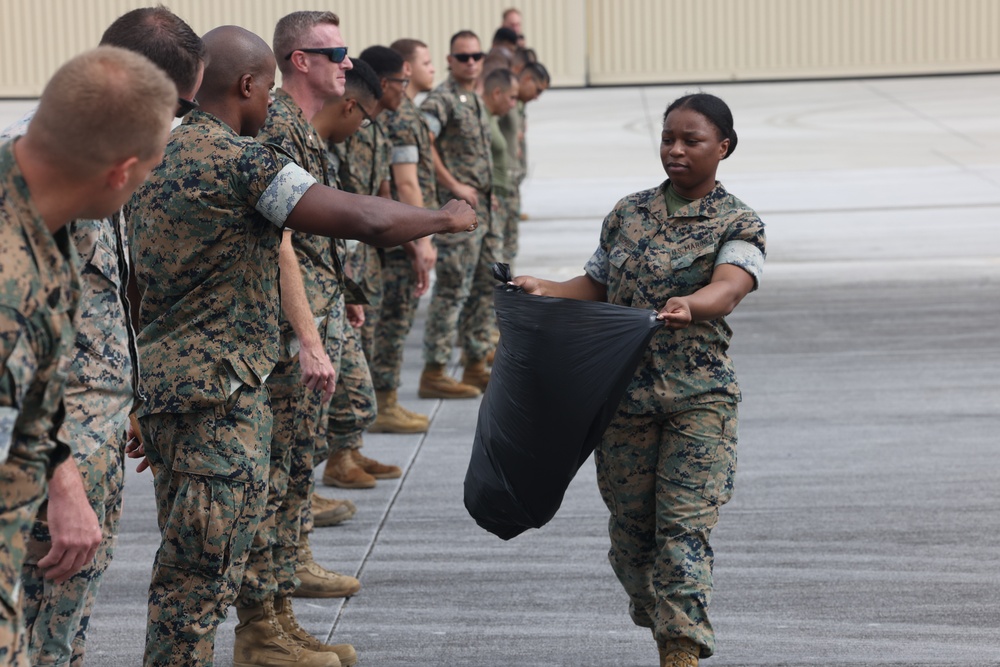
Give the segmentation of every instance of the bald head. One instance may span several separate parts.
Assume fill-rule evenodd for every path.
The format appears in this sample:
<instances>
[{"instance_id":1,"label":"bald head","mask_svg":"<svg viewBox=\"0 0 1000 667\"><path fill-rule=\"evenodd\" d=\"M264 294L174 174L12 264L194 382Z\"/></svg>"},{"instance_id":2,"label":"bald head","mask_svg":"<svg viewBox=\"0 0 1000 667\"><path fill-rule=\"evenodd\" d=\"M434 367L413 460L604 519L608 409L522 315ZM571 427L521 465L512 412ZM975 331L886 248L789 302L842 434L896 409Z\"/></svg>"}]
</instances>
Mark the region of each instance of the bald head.
<instances>
[{"instance_id":1,"label":"bald head","mask_svg":"<svg viewBox=\"0 0 1000 667\"><path fill-rule=\"evenodd\" d=\"M100 169L132 157L148 160L161 150L173 118L177 97L176 87L164 72L145 57L123 48L104 46L80 54L62 66L46 85L28 132L32 144L50 160L80 169Z\"/></svg>"},{"instance_id":2,"label":"bald head","mask_svg":"<svg viewBox=\"0 0 1000 667\"><path fill-rule=\"evenodd\" d=\"M268 44L256 34L237 26L221 26L210 31L203 36L208 63L206 67L202 84L198 92L198 98L203 102L220 101L235 92L240 81L246 74L256 78L269 74L273 76L276 66L274 57Z\"/></svg>"}]
</instances>

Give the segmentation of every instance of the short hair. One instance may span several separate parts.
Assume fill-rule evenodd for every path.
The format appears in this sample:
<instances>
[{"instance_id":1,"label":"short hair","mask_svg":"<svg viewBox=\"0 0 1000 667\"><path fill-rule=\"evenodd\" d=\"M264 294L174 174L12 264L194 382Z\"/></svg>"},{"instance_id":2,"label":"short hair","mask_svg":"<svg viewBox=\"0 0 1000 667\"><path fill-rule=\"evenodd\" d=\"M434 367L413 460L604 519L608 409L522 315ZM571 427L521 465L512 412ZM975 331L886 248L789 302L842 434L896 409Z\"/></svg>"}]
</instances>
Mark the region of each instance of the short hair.
<instances>
[{"instance_id":1,"label":"short hair","mask_svg":"<svg viewBox=\"0 0 1000 667\"><path fill-rule=\"evenodd\" d=\"M545 66L537 62L531 62L524 67L520 74L522 77L526 76L532 78L540 85L544 85L546 86L550 84L550 76Z\"/></svg>"},{"instance_id":2,"label":"short hair","mask_svg":"<svg viewBox=\"0 0 1000 667\"><path fill-rule=\"evenodd\" d=\"M417 39L405 38L394 41L389 47L399 53L406 62L412 61L415 56L417 49L422 48L428 48L427 44Z\"/></svg>"},{"instance_id":3,"label":"short hair","mask_svg":"<svg viewBox=\"0 0 1000 667\"><path fill-rule=\"evenodd\" d=\"M196 84L199 66L205 60L205 46L201 39L186 22L161 5L156 7L135 9L124 14L117 19L105 30L100 41L100 46L115 46L141 54L158 66L168 75L180 91L191 91Z\"/></svg>"},{"instance_id":4,"label":"short hair","mask_svg":"<svg viewBox=\"0 0 1000 667\"><path fill-rule=\"evenodd\" d=\"M303 36L317 26L326 25L340 26L340 19L335 13L328 11L295 11L279 19L275 27L272 43L272 48L279 70L284 74L291 69L291 64L286 58L294 49L314 46L297 43ZM327 45L314 45L318 46L329 46Z\"/></svg>"},{"instance_id":5,"label":"short hair","mask_svg":"<svg viewBox=\"0 0 1000 667\"><path fill-rule=\"evenodd\" d=\"M345 97L353 96L360 101L376 101L382 98L383 93L379 77L368 63L359 58L352 61L355 66L346 72Z\"/></svg>"},{"instance_id":6,"label":"short hair","mask_svg":"<svg viewBox=\"0 0 1000 667\"><path fill-rule=\"evenodd\" d=\"M504 90L508 90L514 85L517 80L515 76L511 70L504 68L500 68L492 71L485 77L483 85L484 94L488 94L498 89Z\"/></svg>"},{"instance_id":7,"label":"short hair","mask_svg":"<svg viewBox=\"0 0 1000 667\"><path fill-rule=\"evenodd\" d=\"M518 35L513 29L502 27L497 29L493 37L493 44L501 43L508 44L514 47L517 47Z\"/></svg>"},{"instance_id":8,"label":"short hair","mask_svg":"<svg viewBox=\"0 0 1000 667\"><path fill-rule=\"evenodd\" d=\"M730 143L726 154L723 159L729 157L735 149L738 138L733 126L734 122L731 110L725 102L716 96L706 93L697 93L683 96L672 102L667 108L664 114L664 122L669 113L677 109L689 109L702 115L717 128L721 140L728 139Z\"/></svg>"},{"instance_id":9,"label":"short hair","mask_svg":"<svg viewBox=\"0 0 1000 667\"><path fill-rule=\"evenodd\" d=\"M375 45L365 49L355 61L359 59L370 65L377 77L388 77L400 73L403 68L404 60L400 54L391 48L379 45Z\"/></svg>"},{"instance_id":10,"label":"short hair","mask_svg":"<svg viewBox=\"0 0 1000 667\"><path fill-rule=\"evenodd\" d=\"M537 62L537 53L532 49L522 47L518 47L514 51L512 59L512 65L523 67L528 64Z\"/></svg>"},{"instance_id":11,"label":"short hair","mask_svg":"<svg viewBox=\"0 0 1000 667\"><path fill-rule=\"evenodd\" d=\"M521 14L520 10L512 7L505 10L502 15L502 21L506 21L510 14L514 13Z\"/></svg>"},{"instance_id":12,"label":"short hair","mask_svg":"<svg viewBox=\"0 0 1000 667\"><path fill-rule=\"evenodd\" d=\"M78 55L60 67L45 86L37 109L28 129L28 135L45 155L82 168L106 167L131 157L147 160L153 157L172 122L177 102L177 87L162 70L144 56L120 47L102 46Z\"/></svg>"},{"instance_id":13,"label":"short hair","mask_svg":"<svg viewBox=\"0 0 1000 667\"><path fill-rule=\"evenodd\" d=\"M484 58L481 76L483 80L491 73L499 69L509 69L511 66L511 59L507 54L506 49L499 48L495 48Z\"/></svg>"},{"instance_id":14,"label":"short hair","mask_svg":"<svg viewBox=\"0 0 1000 667\"><path fill-rule=\"evenodd\" d=\"M453 49L455 43L458 39L469 38L473 38L480 42L478 35L474 32L470 30L461 30L452 35L450 40L449 49Z\"/></svg>"}]
</instances>

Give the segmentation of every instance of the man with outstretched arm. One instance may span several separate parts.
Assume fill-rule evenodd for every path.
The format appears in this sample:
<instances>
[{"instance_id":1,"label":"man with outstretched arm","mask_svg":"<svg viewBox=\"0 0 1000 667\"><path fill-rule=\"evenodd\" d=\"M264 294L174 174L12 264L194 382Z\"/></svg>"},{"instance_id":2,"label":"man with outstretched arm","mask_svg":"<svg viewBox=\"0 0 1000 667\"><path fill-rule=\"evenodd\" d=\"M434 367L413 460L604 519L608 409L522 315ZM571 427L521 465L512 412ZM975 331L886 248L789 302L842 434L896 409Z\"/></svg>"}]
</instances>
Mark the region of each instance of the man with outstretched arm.
<instances>
[{"instance_id":1,"label":"man with outstretched arm","mask_svg":"<svg viewBox=\"0 0 1000 667\"><path fill-rule=\"evenodd\" d=\"M418 209L384 199L351 195L325 186L274 148L253 140L266 119L275 77L275 59L266 42L236 25L219 27L204 35L208 62L199 96L200 105L173 134L162 162L132 200L132 248L140 297L138 345L145 369L140 382L147 399L139 414L146 453L153 465L161 543L154 564L150 588L145 665L212 665L215 633L230 604L236 604L251 544L265 507L272 419L265 383L278 358L279 337L278 252L284 227L313 234L354 238L387 247L432 233L474 230L477 225L470 206L452 201L436 212ZM335 667L341 663L335 654L285 646L271 599L238 608L240 644L232 662L238 667L286 663Z\"/></svg>"}]
</instances>

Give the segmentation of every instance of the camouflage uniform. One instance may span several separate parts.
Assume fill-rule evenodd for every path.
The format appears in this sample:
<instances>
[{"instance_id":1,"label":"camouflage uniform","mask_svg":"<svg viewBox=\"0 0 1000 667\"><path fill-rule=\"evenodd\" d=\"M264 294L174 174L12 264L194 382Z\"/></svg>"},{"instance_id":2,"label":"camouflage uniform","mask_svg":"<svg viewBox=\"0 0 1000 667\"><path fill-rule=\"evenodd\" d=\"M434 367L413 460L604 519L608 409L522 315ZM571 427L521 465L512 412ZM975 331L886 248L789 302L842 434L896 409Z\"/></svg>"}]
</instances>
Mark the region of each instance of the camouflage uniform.
<instances>
[{"instance_id":1,"label":"camouflage uniform","mask_svg":"<svg viewBox=\"0 0 1000 667\"><path fill-rule=\"evenodd\" d=\"M401 248L387 250L382 271L383 298L378 317L378 334L375 338L370 366L375 391L393 391L399 387L405 340L413 326L419 300L415 295L415 277L412 260ZM387 133L391 146L391 164L416 164L418 181L425 208L438 208L438 203L430 136L426 122L412 100L405 96L398 111L383 111ZM399 200L394 181L392 182L392 197Z\"/></svg>"},{"instance_id":2,"label":"camouflage uniform","mask_svg":"<svg viewBox=\"0 0 1000 667\"><path fill-rule=\"evenodd\" d=\"M28 555L22 574L26 633L31 663L51 665L82 664L90 615L102 575L111 559L118 531L124 475L124 432L130 411L135 407L138 360L125 291L129 270L124 216L118 215L104 220L83 220L71 222L68 227L72 242L82 262L80 267L81 297L73 322L77 342L71 355L65 392L66 416L58 439L73 444L75 458L91 505L102 526L102 538L93 563L59 585L44 578L35 563L51 548L48 526L43 517L46 508L43 503L29 538ZM0 140L23 134L35 112L34 108L0 134Z\"/></svg>"},{"instance_id":3,"label":"camouflage uniform","mask_svg":"<svg viewBox=\"0 0 1000 667\"><path fill-rule=\"evenodd\" d=\"M338 161L340 180L345 191L357 194L377 196L382 183L391 179L389 160L390 146L383 120L381 113L372 124L357 131L340 144L331 145ZM373 340L374 323L378 318L378 311L384 290L381 273L384 251L356 241L347 241L348 255L345 265L346 272L361 288L367 302L365 306L366 323L362 330L362 338L366 357L370 362Z\"/></svg>"},{"instance_id":4,"label":"camouflage uniform","mask_svg":"<svg viewBox=\"0 0 1000 667\"><path fill-rule=\"evenodd\" d=\"M521 209L520 186L526 175L523 147L524 136L523 135L525 102L518 101L514 109L499 119L499 131L503 134L507 148L507 178L509 179L507 192L497 195L498 202L505 216L503 228L503 261L512 266L518 250L518 231Z\"/></svg>"},{"instance_id":5,"label":"camouflage uniform","mask_svg":"<svg viewBox=\"0 0 1000 667\"><path fill-rule=\"evenodd\" d=\"M237 597L252 542L265 507L271 431L271 411L264 383L279 357L278 251L284 220L315 179L274 149L237 134L215 116L195 110L173 133L162 162L131 200L131 244L141 298L139 346L143 367L141 387L148 399L139 412L147 455L153 466L161 541L151 577L145 665L212 665L216 629Z\"/></svg>"},{"instance_id":6,"label":"camouflage uniform","mask_svg":"<svg viewBox=\"0 0 1000 667\"><path fill-rule=\"evenodd\" d=\"M26 621L33 661L48 665L83 664L89 616L104 572L110 563L118 533L122 504L125 434L130 412L135 408L138 360L125 289L129 274L125 219L122 214L103 220L83 220L70 223L70 235L81 258L81 303L75 317L76 344L71 356L65 395L66 417L59 437L71 443L89 501L102 527L102 538L93 563L60 584L44 578L36 563L52 546L46 521L35 521L30 546L31 553L23 570Z\"/></svg>"},{"instance_id":7,"label":"camouflage uniform","mask_svg":"<svg viewBox=\"0 0 1000 667\"><path fill-rule=\"evenodd\" d=\"M326 442L328 455L344 449L357 449L362 446L363 432L376 418L377 408L367 355L364 349L363 332L351 326L344 318L339 346L329 354L338 372L338 381L329 412ZM389 178L388 147L383 128L377 120L368 127L360 129L341 144L331 145L331 164L338 172L343 190L357 194L376 195L381 183ZM349 276L359 285L364 298L366 320L375 319L382 293L380 258L375 248L362 243L348 242L348 257L345 268ZM347 303L359 303L360 298L347 298Z\"/></svg>"},{"instance_id":8,"label":"camouflage uniform","mask_svg":"<svg viewBox=\"0 0 1000 667\"><path fill-rule=\"evenodd\" d=\"M476 209L478 228L469 234L435 236L438 252L435 285L428 310L424 344L424 361L431 364L448 364L456 334L460 345L469 360L484 360L492 346L490 338L493 280L490 266L502 258L502 233L491 217L492 162L488 111L477 93L462 90L453 78L434 89L422 103L421 108L444 165L459 182L474 187L480 196ZM456 197L439 183L438 200L441 205Z\"/></svg>"},{"instance_id":9,"label":"camouflage uniform","mask_svg":"<svg viewBox=\"0 0 1000 667\"><path fill-rule=\"evenodd\" d=\"M0 144L0 286L0 546L0 663L17 667L28 665L21 605L21 570L26 558L26 542L36 514L47 493L47 475L71 450L56 434L64 415L63 392L67 370L66 355L73 346L72 316L80 293L75 268L77 257L65 228L52 235L33 205L28 188L14 158L14 140Z\"/></svg>"},{"instance_id":10,"label":"camouflage uniform","mask_svg":"<svg viewBox=\"0 0 1000 667\"><path fill-rule=\"evenodd\" d=\"M695 642L704 658L714 652L714 633L707 614L711 590L713 553L708 539L721 507L732 495L736 458L737 401L741 400L733 366L727 352L732 331L723 319L694 323L682 330L662 330L656 334L615 416L595 454L600 492L611 513L609 560L630 598L630 611L635 624L651 628L660 647L673 648L680 642ZM586 266L586 273L608 288L608 302L645 309L661 309L669 297L689 295L709 283L715 266L726 263L740 266L753 276L756 286L762 269L765 249L764 228L757 214L719 185L705 197L668 214L664 185L623 198L604 221L599 247Z\"/></svg>"},{"instance_id":11,"label":"camouflage uniform","mask_svg":"<svg viewBox=\"0 0 1000 667\"><path fill-rule=\"evenodd\" d=\"M326 407L321 392L307 389L301 382L301 368L298 362L298 340L288 320L282 315L280 323L281 341L279 360L267 381L273 419L271 442L267 506L253 543L240 594L240 601L257 604L277 596L291 596L298 584L295 576L302 515L309 503L313 470L310 456L293 456L294 449L313 448ZM341 297L339 264L333 255L330 238L293 231L292 239L310 308L322 341L339 334L340 321L332 318ZM291 96L279 88L275 92L268 118L257 139L280 147L320 183L330 185L326 156L326 147Z\"/></svg>"},{"instance_id":12,"label":"camouflage uniform","mask_svg":"<svg viewBox=\"0 0 1000 667\"><path fill-rule=\"evenodd\" d=\"M438 208L437 186L433 163L430 132L425 118L410 98L404 96L402 103L397 111L384 111L388 138L391 145L390 163L395 164L416 163L418 182L422 195L424 208ZM398 200L395 183L391 183L393 198Z\"/></svg>"},{"instance_id":13,"label":"camouflage uniform","mask_svg":"<svg viewBox=\"0 0 1000 667\"><path fill-rule=\"evenodd\" d=\"M331 338L332 349L328 348L328 354L338 374L337 385L329 410L325 447L321 444L317 446L316 459L324 459L329 453L347 449L359 449L363 443L363 433L377 417L377 407L369 369L362 348L359 331L350 325L344 316L340 337Z\"/></svg>"}]
</instances>

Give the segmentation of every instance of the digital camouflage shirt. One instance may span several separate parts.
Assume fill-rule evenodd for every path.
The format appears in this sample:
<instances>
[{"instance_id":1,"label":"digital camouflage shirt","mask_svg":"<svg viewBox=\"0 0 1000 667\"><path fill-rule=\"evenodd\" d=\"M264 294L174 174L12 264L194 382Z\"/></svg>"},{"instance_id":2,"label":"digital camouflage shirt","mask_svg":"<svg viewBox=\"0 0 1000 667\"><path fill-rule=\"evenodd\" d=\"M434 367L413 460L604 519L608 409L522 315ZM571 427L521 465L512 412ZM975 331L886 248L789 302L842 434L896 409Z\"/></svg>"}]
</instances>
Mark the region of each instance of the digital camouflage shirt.
<instances>
[{"instance_id":1,"label":"digital camouflage shirt","mask_svg":"<svg viewBox=\"0 0 1000 667\"><path fill-rule=\"evenodd\" d=\"M58 438L72 445L74 457L85 459L124 430L129 413L136 408L138 380L138 356L126 292L129 270L126 219L119 213L104 219L71 221L67 228L80 261L79 268L80 297L73 321L75 344L67 353L69 360L64 396L66 414ZM15 123L0 132L0 140L23 134L35 112L33 108Z\"/></svg>"},{"instance_id":2,"label":"digital camouflage shirt","mask_svg":"<svg viewBox=\"0 0 1000 667\"><path fill-rule=\"evenodd\" d=\"M383 113L376 117L375 121L367 127L358 130L343 142L332 146L339 169L339 175L344 190L357 194L374 196L378 194L381 184L391 179L390 166L391 145L388 138ZM379 306L382 291L381 264L377 248L355 241L348 241L345 268L347 274L360 288L367 303L373 306Z\"/></svg>"},{"instance_id":3,"label":"digital camouflage shirt","mask_svg":"<svg viewBox=\"0 0 1000 667\"><path fill-rule=\"evenodd\" d=\"M508 170L511 186L516 189L524 180L526 173L526 166L524 162L524 135L523 137L525 102L518 101L515 107L499 119L499 127L507 142Z\"/></svg>"},{"instance_id":4,"label":"digital camouflage shirt","mask_svg":"<svg viewBox=\"0 0 1000 667\"><path fill-rule=\"evenodd\" d=\"M425 208L438 208L436 177L434 170L430 133L425 119L412 100L405 96L397 111L384 111L388 139L391 145L390 165L401 164L416 164L418 181ZM392 197L398 200L395 181L392 185Z\"/></svg>"},{"instance_id":5,"label":"digital camouflage shirt","mask_svg":"<svg viewBox=\"0 0 1000 667\"><path fill-rule=\"evenodd\" d=\"M603 223L599 246L584 269L596 281L607 286L608 302L643 309L660 310L671 297L689 295L708 284L716 265L733 264L746 270L754 279L755 290L761 275L765 253L764 226L756 213L718 184L710 194L669 215L665 206L666 181L661 186L627 196L619 202ZM621 405L629 412L640 414L670 412L687 405L717 401L739 401L740 393L733 365L727 352L732 332L724 318L696 323L682 330L661 329L655 335Z\"/></svg>"},{"instance_id":6,"label":"digital camouflage shirt","mask_svg":"<svg viewBox=\"0 0 1000 667\"><path fill-rule=\"evenodd\" d=\"M481 98L474 92L461 89L454 79L450 78L430 92L420 107L430 130L434 137L441 160L450 173L460 182L473 187L482 193L488 193L491 189L492 166L489 115ZM449 200L451 195L439 192L439 199Z\"/></svg>"},{"instance_id":7,"label":"digital camouflage shirt","mask_svg":"<svg viewBox=\"0 0 1000 667\"><path fill-rule=\"evenodd\" d=\"M141 384L147 399L140 414L197 412L224 403L242 383L258 388L272 370L278 357L279 331L278 251L283 224L295 205L316 179L274 148L237 134L233 129L209 113L194 111L172 134L163 161L131 199L131 249L141 298L138 343L143 366Z\"/></svg>"},{"instance_id":8,"label":"digital camouflage shirt","mask_svg":"<svg viewBox=\"0 0 1000 667\"><path fill-rule=\"evenodd\" d=\"M126 222L123 213L105 219L73 221L69 226L72 241L81 259L80 269L81 297L73 322L76 333L75 345L70 353L65 399L67 413L60 436L73 444L75 454L79 459L87 458L126 429L129 414L136 408L139 370L136 341L130 320L130 308L126 293L129 271Z\"/></svg>"},{"instance_id":9,"label":"digital camouflage shirt","mask_svg":"<svg viewBox=\"0 0 1000 667\"><path fill-rule=\"evenodd\" d=\"M65 228L51 234L31 200L27 184L15 160L12 140L0 144L0 463L10 465L17 461L49 467L68 456L70 443L61 442L56 436L64 415L63 395L66 376L67 354L73 347L72 317L80 294L76 270L77 257Z\"/></svg>"},{"instance_id":10,"label":"digital camouflage shirt","mask_svg":"<svg viewBox=\"0 0 1000 667\"><path fill-rule=\"evenodd\" d=\"M384 123L383 114L379 114L370 126L359 129L342 143L332 145L331 149L338 157L339 176L344 190L352 193L366 195L377 195L382 182L390 179L390 156L391 148Z\"/></svg>"},{"instance_id":11,"label":"digital camouflage shirt","mask_svg":"<svg viewBox=\"0 0 1000 667\"><path fill-rule=\"evenodd\" d=\"M332 185L326 146L290 95L279 88L275 92L266 122L257 137L259 141L277 145L321 184ZM325 317L336 307L341 294L342 267L334 254L334 247L329 238L300 232L292 232L292 244L297 256L307 297L313 316L318 320ZM283 357L294 356L297 346L294 333L289 322L282 315L281 326Z\"/></svg>"}]
</instances>

